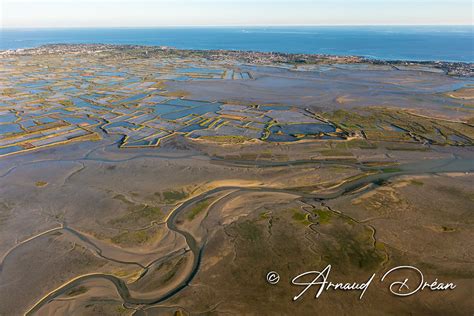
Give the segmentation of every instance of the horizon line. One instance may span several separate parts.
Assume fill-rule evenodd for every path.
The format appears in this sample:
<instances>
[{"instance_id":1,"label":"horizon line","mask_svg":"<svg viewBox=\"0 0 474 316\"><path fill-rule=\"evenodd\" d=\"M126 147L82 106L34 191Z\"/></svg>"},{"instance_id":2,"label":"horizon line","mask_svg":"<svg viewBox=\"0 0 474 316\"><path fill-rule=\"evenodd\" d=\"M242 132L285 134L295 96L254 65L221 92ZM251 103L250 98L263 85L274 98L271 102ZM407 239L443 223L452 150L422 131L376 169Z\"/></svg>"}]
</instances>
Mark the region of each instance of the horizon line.
<instances>
[{"instance_id":1,"label":"horizon line","mask_svg":"<svg viewBox=\"0 0 474 316\"><path fill-rule=\"evenodd\" d=\"M138 28L142 29L151 28L224 28L253 27L363 27L394 26L392 27L401 26L424 27L450 27L448 26L457 27L470 27L474 28L474 24L255 24L241 25L237 24L233 25L211 25L165 25L143 26L70 26L0 26L0 30L15 29L93 29L108 28L127 29Z\"/></svg>"}]
</instances>

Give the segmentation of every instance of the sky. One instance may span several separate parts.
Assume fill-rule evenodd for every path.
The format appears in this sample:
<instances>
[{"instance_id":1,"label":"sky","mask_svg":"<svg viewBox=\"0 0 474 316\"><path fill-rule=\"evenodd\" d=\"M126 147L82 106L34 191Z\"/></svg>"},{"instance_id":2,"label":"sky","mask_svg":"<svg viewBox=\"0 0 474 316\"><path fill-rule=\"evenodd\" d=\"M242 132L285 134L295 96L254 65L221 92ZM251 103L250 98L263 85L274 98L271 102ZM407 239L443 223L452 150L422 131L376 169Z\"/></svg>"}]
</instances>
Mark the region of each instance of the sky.
<instances>
[{"instance_id":1,"label":"sky","mask_svg":"<svg viewBox=\"0 0 474 316\"><path fill-rule=\"evenodd\" d=\"M71 27L142 27L165 26L222 26L277 25L443 25L473 25L473 0L467 0L0 0L0 26L4 28Z\"/></svg>"}]
</instances>

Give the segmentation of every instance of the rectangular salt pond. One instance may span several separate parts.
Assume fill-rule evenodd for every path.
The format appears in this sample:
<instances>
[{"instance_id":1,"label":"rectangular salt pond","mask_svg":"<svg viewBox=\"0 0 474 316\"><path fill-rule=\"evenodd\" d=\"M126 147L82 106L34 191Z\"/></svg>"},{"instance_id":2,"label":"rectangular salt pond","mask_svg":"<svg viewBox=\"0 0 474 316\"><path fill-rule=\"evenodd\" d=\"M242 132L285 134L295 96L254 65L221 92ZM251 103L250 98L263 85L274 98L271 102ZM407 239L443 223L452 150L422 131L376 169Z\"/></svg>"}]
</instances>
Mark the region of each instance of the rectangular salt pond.
<instances>
[{"instance_id":1,"label":"rectangular salt pond","mask_svg":"<svg viewBox=\"0 0 474 316\"><path fill-rule=\"evenodd\" d=\"M76 98L72 98L72 101L76 107L85 108L89 108L99 110L104 110L104 108L99 106L94 105L83 100L79 98L75 97Z\"/></svg>"},{"instance_id":2,"label":"rectangular salt pond","mask_svg":"<svg viewBox=\"0 0 474 316\"><path fill-rule=\"evenodd\" d=\"M169 99L163 96L157 95L153 95L141 101L151 103L160 103L165 101Z\"/></svg>"},{"instance_id":3,"label":"rectangular salt pond","mask_svg":"<svg viewBox=\"0 0 474 316\"><path fill-rule=\"evenodd\" d=\"M12 153L18 152L22 150L24 150L24 148L20 146L9 146L11 147L0 148L0 156Z\"/></svg>"},{"instance_id":4,"label":"rectangular salt pond","mask_svg":"<svg viewBox=\"0 0 474 316\"><path fill-rule=\"evenodd\" d=\"M27 119L29 120L24 120L20 122L21 126L24 126L22 127L27 128L35 126L37 124L31 119Z\"/></svg>"},{"instance_id":5,"label":"rectangular salt pond","mask_svg":"<svg viewBox=\"0 0 474 316\"><path fill-rule=\"evenodd\" d=\"M17 85L28 88L40 88L48 84L49 84L49 82L45 80L37 80L39 81L28 83L21 83Z\"/></svg>"},{"instance_id":6,"label":"rectangular salt pond","mask_svg":"<svg viewBox=\"0 0 474 316\"><path fill-rule=\"evenodd\" d=\"M36 118L35 121L39 124L46 124L55 122L57 121L48 117L42 117L40 118Z\"/></svg>"},{"instance_id":7,"label":"rectangular salt pond","mask_svg":"<svg viewBox=\"0 0 474 316\"><path fill-rule=\"evenodd\" d=\"M290 135L303 134L307 135L308 134L319 134L320 132L327 133L334 132L335 128L328 124L291 124L287 125L280 125L272 126L269 130L273 133L281 133Z\"/></svg>"},{"instance_id":8,"label":"rectangular salt pond","mask_svg":"<svg viewBox=\"0 0 474 316\"><path fill-rule=\"evenodd\" d=\"M1 124L0 127L0 135L5 134L16 133L20 133L23 131L19 125L17 124Z\"/></svg>"},{"instance_id":9,"label":"rectangular salt pond","mask_svg":"<svg viewBox=\"0 0 474 316\"><path fill-rule=\"evenodd\" d=\"M147 114L143 115L129 119L128 121L135 124L141 124L145 122L153 120L158 115L154 114Z\"/></svg>"},{"instance_id":10,"label":"rectangular salt pond","mask_svg":"<svg viewBox=\"0 0 474 316\"><path fill-rule=\"evenodd\" d=\"M242 79L246 80L251 79L251 77L249 73L247 72L242 72L241 75Z\"/></svg>"},{"instance_id":11,"label":"rectangular salt pond","mask_svg":"<svg viewBox=\"0 0 474 316\"><path fill-rule=\"evenodd\" d=\"M270 130L271 134L268 136L267 141L274 142L286 142L295 141L301 139L294 135L315 135L321 133L319 132L326 133L334 132L335 128L331 125L327 124L291 124L287 125L276 125L271 127Z\"/></svg>"},{"instance_id":12,"label":"rectangular salt pond","mask_svg":"<svg viewBox=\"0 0 474 316\"><path fill-rule=\"evenodd\" d=\"M155 113L161 116L162 115L186 109L186 107L179 106L166 104L158 104L154 106L149 107L154 109L154 113Z\"/></svg>"},{"instance_id":13,"label":"rectangular salt pond","mask_svg":"<svg viewBox=\"0 0 474 316\"><path fill-rule=\"evenodd\" d=\"M104 126L104 128L108 129L120 127L126 127L124 128L134 129L138 128L138 126L132 123L124 121L119 121L121 122L116 122L110 123Z\"/></svg>"},{"instance_id":14,"label":"rectangular salt pond","mask_svg":"<svg viewBox=\"0 0 474 316\"><path fill-rule=\"evenodd\" d=\"M59 135L44 139L41 139L36 141L32 141L31 144L35 146L42 146L49 145L60 142L64 142L71 139L88 134L88 132L84 130L80 129L76 129L69 132L68 133Z\"/></svg>"},{"instance_id":15,"label":"rectangular salt pond","mask_svg":"<svg viewBox=\"0 0 474 316\"><path fill-rule=\"evenodd\" d=\"M6 114L0 114L0 123L12 123L16 121L18 119L14 113L8 113Z\"/></svg>"},{"instance_id":16,"label":"rectangular salt pond","mask_svg":"<svg viewBox=\"0 0 474 316\"><path fill-rule=\"evenodd\" d=\"M226 71L224 78L226 80L232 80L234 75L234 71L233 70L230 70Z\"/></svg>"},{"instance_id":17,"label":"rectangular salt pond","mask_svg":"<svg viewBox=\"0 0 474 316\"><path fill-rule=\"evenodd\" d=\"M175 78L172 80L179 81L187 81L192 79L192 77L186 76L180 76Z\"/></svg>"},{"instance_id":18,"label":"rectangular salt pond","mask_svg":"<svg viewBox=\"0 0 474 316\"><path fill-rule=\"evenodd\" d=\"M209 102L198 101L182 99L174 99L166 102L165 104L181 106L188 107L193 107L202 105L207 104L209 104Z\"/></svg>"},{"instance_id":19,"label":"rectangular salt pond","mask_svg":"<svg viewBox=\"0 0 474 316\"><path fill-rule=\"evenodd\" d=\"M116 71L118 72L105 71L101 71L103 72L96 72L95 74L96 76L119 77L124 77L128 75L126 72L122 72Z\"/></svg>"},{"instance_id":20,"label":"rectangular salt pond","mask_svg":"<svg viewBox=\"0 0 474 316\"><path fill-rule=\"evenodd\" d=\"M138 94L121 100L114 102L111 104L116 105L126 103L127 103L139 100L147 96L147 94L143 93L142 94Z\"/></svg>"},{"instance_id":21,"label":"rectangular salt pond","mask_svg":"<svg viewBox=\"0 0 474 316\"><path fill-rule=\"evenodd\" d=\"M178 69L175 71L178 73L189 73L208 74L217 74L221 75L223 72L223 70L206 68L190 67L186 68L184 68Z\"/></svg>"},{"instance_id":22,"label":"rectangular salt pond","mask_svg":"<svg viewBox=\"0 0 474 316\"><path fill-rule=\"evenodd\" d=\"M179 132L186 133L192 132L193 131L202 129L207 128L195 123L194 125L192 125L186 126L179 130Z\"/></svg>"},{"instance_id":23,"label":"rectangular salt pond","mask_svg":"<svg viewBox=\"0 0 474 316\"><path fill-rule=\"evenodd\" d=\"M163 115L162 117L166 119L173 120L175 120L185 116L194 114L195 115L201 115L209 112L213 112L214 113L220 109L220 104L216 103L202 103L201 105L190 108L176 112L171 113Z\"/></svg>"},{"instance_id":24,"label":"rectangular salt pond","mask_svg":"<svg viewBox=\"0 0 474 316\"><path fill-rule=\"evenodd\" d=\"M74 117L64 117L61 119L71 124L86 124L93 125L99 123L96 121L91 119Z\"/></svg>"}]
</instances>

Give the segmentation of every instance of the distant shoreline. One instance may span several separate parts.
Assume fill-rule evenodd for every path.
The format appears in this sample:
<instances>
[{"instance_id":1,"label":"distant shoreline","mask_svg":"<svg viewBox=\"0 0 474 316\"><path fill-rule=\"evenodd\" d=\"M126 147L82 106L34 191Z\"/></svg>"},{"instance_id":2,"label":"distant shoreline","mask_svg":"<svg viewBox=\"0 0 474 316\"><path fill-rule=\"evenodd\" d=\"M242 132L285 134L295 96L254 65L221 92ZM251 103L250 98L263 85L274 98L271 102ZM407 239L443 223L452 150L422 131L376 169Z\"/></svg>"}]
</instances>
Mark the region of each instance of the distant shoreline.
<instances>
[{"instance_id":1,"label":"distant shoreline","mask_svg":"<svg viewBox=\"0 0 474 316\"><path fill-rule=\"evenodd\" d=\"M85 46L95 46L97 45L123 47L136 47L159 48L166 47L178 51L198 51L207 52L218 51L239 52L260 53L264 54L269 53L287 55L299 55L318 56L347 57L356 57L370 61L393 63L418 63L422 64L433 63L444 63L463 64L474 65L474 62L463 61L441 60L417 59L385 59L376 57L360 55L340 54L305 53L295 53L279 51L272 51L246 50L224 49L203 49L183 48L179 48L163 45L150 45L128 44L109 44L97 42L98 43L63 43L60 42L56 43L41 44L29 47L5 49L0 49L0 54L9 51L18 51L39 49L44 47L61 45L64 46L76 46L80 45Z\"/></svg>"},{"instance_id":2,"label":"distant shoreline","mask_svg":"<svg viewBox=\"0 0 474 316\"><path fill-rule=\"evenodd\" d=\"M65 53L84 54L119 51L122 53L140 54L144 57L163 53L177 55L194 55L211 60L216 60L228 58L239 60L252 64L260 64L283 63L300 65L309 64L358 64L365 63L377 65L388 65L392 67L413 65L428 66L443 70L446 74L451 75L465 77L474 77L474 63L463 62L402 60L384 60L359 56L342 55L320 54L305 54L274 52L265 52L246 50L182 49L164 46L146 45L94 44L70 44L59 43L55 44L47 44L32 48L25 48L5 50L0 50L0 59L2 56L23 55L35 55Z\"/></svg>"},{"instance_id":3,"label":"distant shoreline","mask_svg":"<svg viewBox=\"0 0 474 316\"><path fill-rule=\"evenodd\" d=\"M414 61L418 62L431 61L474 63L474 56L472 52L473 31L474 27L458 25L454 26L426 26L272 26L266 27L262 26L194 27L147 27L137 28L131 27L103 28L9 28L0 30L0 50L30 48L37 48L43 45L58 43L71 44L87 44L100 43L114 45L166 46L186 50L227 50L288 53L293 54L322 54L336 56L361 56L365 58L386 61Z\"/></svg>"}]
</instances>

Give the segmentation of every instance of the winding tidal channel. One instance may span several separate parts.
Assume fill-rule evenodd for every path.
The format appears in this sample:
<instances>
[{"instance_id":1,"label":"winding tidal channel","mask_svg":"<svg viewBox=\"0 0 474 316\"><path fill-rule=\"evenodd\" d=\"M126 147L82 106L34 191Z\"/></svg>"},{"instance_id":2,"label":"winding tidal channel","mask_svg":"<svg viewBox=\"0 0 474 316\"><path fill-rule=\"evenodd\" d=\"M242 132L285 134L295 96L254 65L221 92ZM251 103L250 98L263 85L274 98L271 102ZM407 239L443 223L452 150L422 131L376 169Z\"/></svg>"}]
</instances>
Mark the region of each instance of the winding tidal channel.
<instances>
[{"instance_id":1,"label":"winding tidal channel","mask_svg":"<svg viewBox=\"0 0 474 316\"><path fill-rule=\"evenodd\" d=\"M392 170L388 171L381 167L365 167L357 166L364 171L377 171L362 177L356 178L351 181L344 182L328 193L314 194L309 194L291 190L268 188L262 186L254 187L225 186L212 189L197 196L192 197L176 207L169 215L164 223L169 230L181 235L185 238L188 249L173 252L166 255L146 266L133 262L119 262L125 264L134 264L143 269L140 279L146 274L150 267L158 265L170 259L189 251L192 255L192 267L185 277L170 290L158 297L150 298L143 298L132 296L126 282L118 277L108 274L97 273L80 276L70 281L46 295L27 311L25 315L32 315L40 309L56 298L91 279L102 279L113 283L125 306L139 310L143 306L156 305L168 299L187 287L199 271L200 264L205 246L205 240L200 242L189 232L178 227L177 222L180 215L186 213L191 206L219 193L231 190L234 196L250 192L287 193L307 199L312 199L318 201L325 201L337 198L343 195L352 194L360 194L381 185L385 182L394 177L406 175L432 174L448 172L474 172L474 159L453 158L449 159L426 161L410 164L398 165ZM89 245L98 255L108 260L113 260L102 255L101 250L95 244L80 233L65 225L35 236L19 244L5 255L0 265L0 273L5 259L10 253L23 244L53 231L62 230L73 235ZM252 163L248 162L232 162L236 165L252 165L256 167L272 167L274 163L257 162ZM297 161L285 163L285 165L315 163L314 161Z\"/></svg>"}]
</instances>

